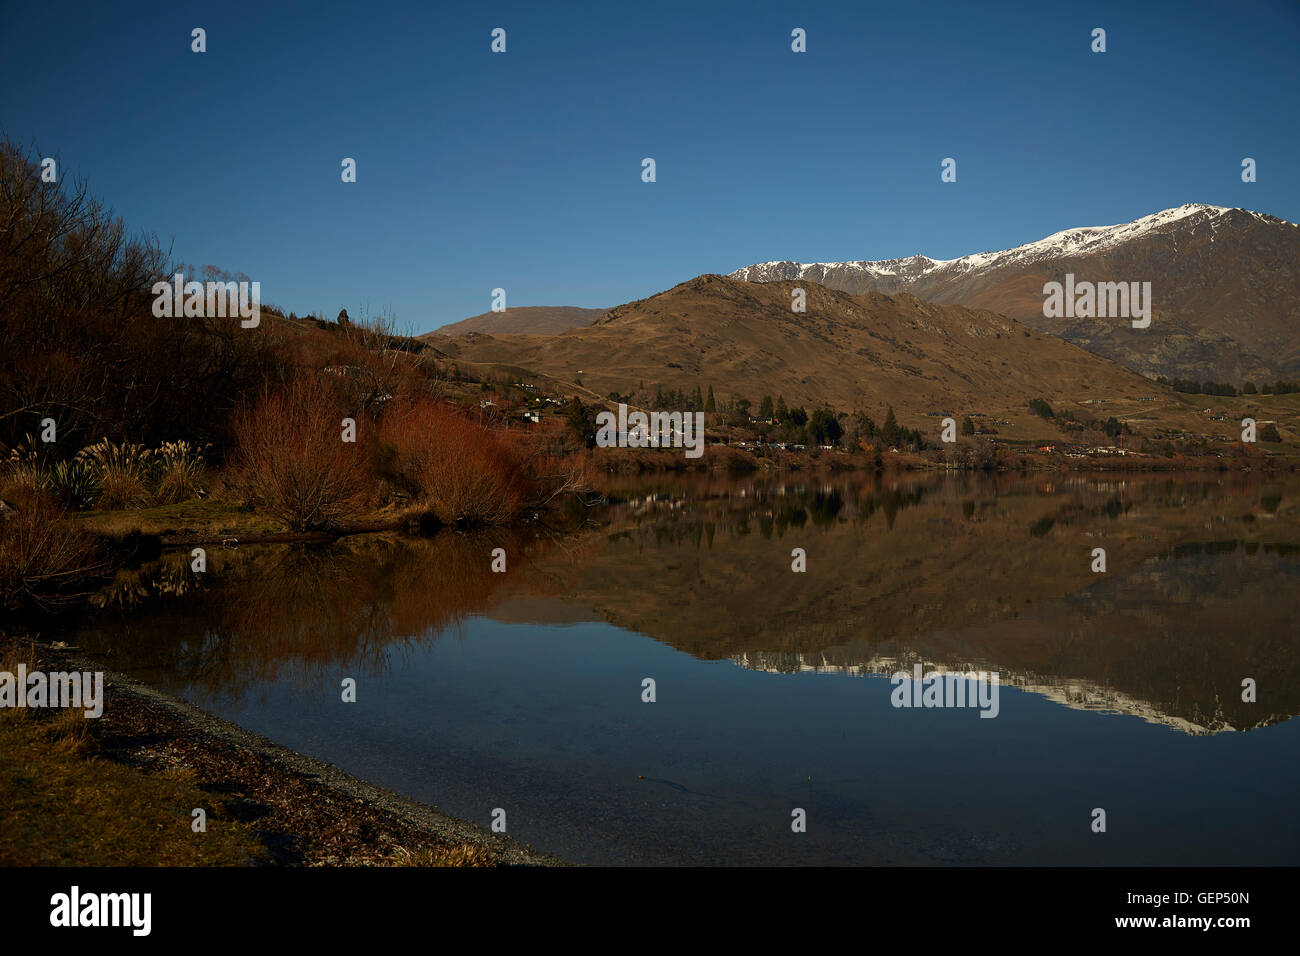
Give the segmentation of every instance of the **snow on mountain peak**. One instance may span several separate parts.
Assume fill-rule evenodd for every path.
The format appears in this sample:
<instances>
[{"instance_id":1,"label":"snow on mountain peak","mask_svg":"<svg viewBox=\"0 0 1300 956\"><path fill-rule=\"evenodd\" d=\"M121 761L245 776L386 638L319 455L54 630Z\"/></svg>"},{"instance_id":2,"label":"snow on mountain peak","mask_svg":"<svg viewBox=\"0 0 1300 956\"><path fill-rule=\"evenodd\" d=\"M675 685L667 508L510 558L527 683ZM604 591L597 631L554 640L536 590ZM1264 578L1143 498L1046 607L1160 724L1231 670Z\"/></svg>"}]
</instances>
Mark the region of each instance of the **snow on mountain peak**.
<instances>
[{"instance_id":1,"label":"snow on mountain peak","mask_svg":"<svg viewBox=\"0 0 1300 956\"><path fill-rule=\"evenodd\" d=\"M831 269L862 273L873 278L916 279L935 271L966 273L981 271L992 266L1094 254L1150 234L1168 231L1168 227L1188 218L1199 216L1210 223L1229 213L1244 210L1201 203L1189 203L1152 214L1130 222L1107 226L1075 227L1017 247L996 251L988 251L949 260L938 260L919 254L908 257L888 260L802 263L788 261L768 262L736 270L731 277L748 281L775 278L821 278ZM1250 211L1260 221L1273 222L1278 221Z\"/></svg>"}]
</instances>

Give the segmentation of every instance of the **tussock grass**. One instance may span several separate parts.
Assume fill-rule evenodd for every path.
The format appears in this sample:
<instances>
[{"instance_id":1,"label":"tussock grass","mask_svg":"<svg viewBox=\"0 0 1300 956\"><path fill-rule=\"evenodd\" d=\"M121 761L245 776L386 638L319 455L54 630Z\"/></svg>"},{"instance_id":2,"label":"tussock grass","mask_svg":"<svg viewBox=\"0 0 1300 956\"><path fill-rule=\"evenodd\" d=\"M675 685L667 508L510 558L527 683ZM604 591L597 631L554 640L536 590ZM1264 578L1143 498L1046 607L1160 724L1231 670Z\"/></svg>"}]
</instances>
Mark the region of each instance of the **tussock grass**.
<instances>
[{"instance_id":1,"label":"tussock grass","mask_svg":"<svg viewBox=\"0 0 1300 956\"><path fill-rule=\"evenodd\" d=\"M447 847L427 848L411 851L400 847L391 859L391 865L397 867L490 867L500 865L490 852L482 847L466 843Z\"/></svg>"}]
</instances>

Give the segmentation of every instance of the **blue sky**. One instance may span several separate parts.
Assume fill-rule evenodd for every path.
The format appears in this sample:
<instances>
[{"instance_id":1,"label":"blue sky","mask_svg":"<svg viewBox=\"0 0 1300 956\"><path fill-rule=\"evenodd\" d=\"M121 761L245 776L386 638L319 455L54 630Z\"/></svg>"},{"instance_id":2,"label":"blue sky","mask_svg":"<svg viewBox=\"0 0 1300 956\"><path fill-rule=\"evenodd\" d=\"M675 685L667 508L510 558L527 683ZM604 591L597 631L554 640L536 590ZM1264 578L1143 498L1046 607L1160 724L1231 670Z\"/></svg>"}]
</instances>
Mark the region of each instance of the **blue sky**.
<instances>
[{"instance_id":1,"label":"blue sky","mask_svg":"<svg viewBox=\"0 0 1300 956\"><path fill-rule=\"evenodd\" d=\"M1189 201L1245 207L1299 222L1300 2L875 3L165 3L10 6L0 26L0 123L9 135L59 159L62 175L77 173L135 229L155 233L180 261L219 265L262 282L263 300L300 313L390 309L401 326L417 333L490 309L492 288L506 288L508 305L608 306L655 293L693 276L775 259L810 261L889 258L921 252L940 259L1017 245L1072 226L1121 222ZM1258 182L1242 184L1239 164L1246 155L1258 160ZM1108 52L1090 53L1092 28L1106 28ZM341 183L342 158L357 159L358 182ZM207 53L189 51L193 27L207 30ZM507 53L489 52L494 27L507 30ZM957 183L939 181L944 157L957 159ZM791 53L790 32L806 29L808 53ZM641 182L641 159L656 159L657 183Z\"/></svg>"}]
</instances>

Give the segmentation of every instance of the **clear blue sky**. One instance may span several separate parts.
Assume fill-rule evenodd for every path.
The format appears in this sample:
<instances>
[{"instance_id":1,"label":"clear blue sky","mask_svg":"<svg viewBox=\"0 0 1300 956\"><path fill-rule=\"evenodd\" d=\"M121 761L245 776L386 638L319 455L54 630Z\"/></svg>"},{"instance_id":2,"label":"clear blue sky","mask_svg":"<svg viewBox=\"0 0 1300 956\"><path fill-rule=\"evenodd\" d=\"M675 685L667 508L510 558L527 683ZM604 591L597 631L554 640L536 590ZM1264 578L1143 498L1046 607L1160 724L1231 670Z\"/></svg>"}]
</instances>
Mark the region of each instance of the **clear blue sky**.
<instances>
[{"instance_id":1,"label":"clear blue sky","mask_svg":"<svg viewBox=\"0 0 1300 956\"><path fill-rule=\"evenodd\" d=\"M58 158L62 174L77 173L135 229L156 233L180 260L241 271L262 282L263 300L300 312L391 308L401 325L418 333L490 309L492 288L506 288L508 305L608 306L655 293L694 276L774 259L822 261L926 254L940 259L1016 245L1071 226L1111 224L1191 201L1240 206L1300 221L1300 1L1049 3L904 2L784 3L376 3L165 3L8 4L0 23L0 122L10 135ZM1243 185L1239 162L1255 157L1260 181ZM358 160L358 183L339 181L344 156ZM1090 53L1090 31L1107 29L1108 53ZM208 53L190 53L190 30L207 30ZM492 28L507 29L507 53L489 52ZM792 28L807 29L808 53L790 52ZM940 183L942 158L957 159L957 183ZM641 182L641 159L656 159L658 182Z\"/></svg>"}]
</instances>

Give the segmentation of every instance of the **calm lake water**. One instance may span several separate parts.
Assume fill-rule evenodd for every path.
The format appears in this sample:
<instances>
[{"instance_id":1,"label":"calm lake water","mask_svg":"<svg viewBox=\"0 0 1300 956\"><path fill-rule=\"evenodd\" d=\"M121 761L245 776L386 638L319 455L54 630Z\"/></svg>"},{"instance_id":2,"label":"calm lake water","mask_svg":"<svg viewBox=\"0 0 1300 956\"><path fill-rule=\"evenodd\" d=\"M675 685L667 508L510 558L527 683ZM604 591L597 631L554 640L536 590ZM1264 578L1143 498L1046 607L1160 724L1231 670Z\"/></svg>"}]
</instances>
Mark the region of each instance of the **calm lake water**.
<instances>
[{"instance_id":1,"label":"calm lake water","mask_svg":"<svg viewBox=\"0 0 1300 956\"><path fill-rule=\"evenodd\" d=\"M483 826L503 807L509 834L574 862L604 864L911 864L1298 865L1300 857L1300 483L1235 476L1183 479L1123 476L874 479L831 477L628 481L616 503L582 512L585 527L506 534L354 537L326 546L210 548L206 575L191 574L186 552L125 572L98 596L94 620L70 639L122 669L291 748ZM999 673L998 716L982 719L977 708L895 708L890 674L921 665ZM342 703L340 684L355 677L357 702ZM493 548L505 549L507 572L491 572ZM1093 809L1105 809L1106 833L1092 833ZM806 811L806 833L791 832L794 809ZM1258 701L1242 702L1243 679L1254 679ZM791 571L794 548L805 550L807 571ZM654 679L656 701L642 702L643 679ZM1096 548L1105 549L1106 573L1093 572Z\"/></svg>"}]
</instances>

